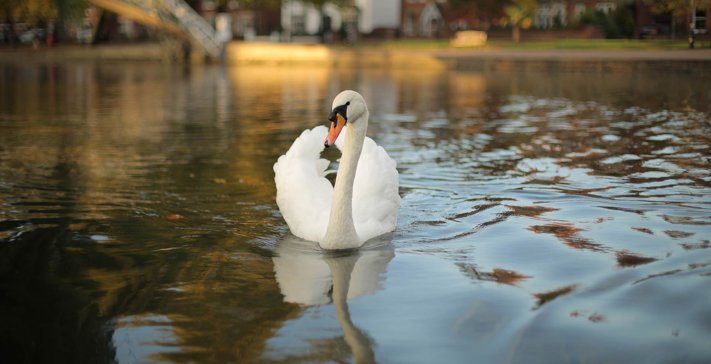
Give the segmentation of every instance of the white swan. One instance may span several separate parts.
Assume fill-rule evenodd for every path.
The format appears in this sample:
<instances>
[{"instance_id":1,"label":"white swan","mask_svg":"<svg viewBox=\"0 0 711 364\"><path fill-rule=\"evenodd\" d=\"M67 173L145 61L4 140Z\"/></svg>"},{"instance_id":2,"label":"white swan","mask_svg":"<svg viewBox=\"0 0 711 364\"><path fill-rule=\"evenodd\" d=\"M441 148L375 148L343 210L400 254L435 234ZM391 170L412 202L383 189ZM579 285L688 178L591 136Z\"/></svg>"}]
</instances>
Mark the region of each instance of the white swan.
<instances>
[{"instance_id":1,"label":"white swan","mask_svg":"<svg viewBox=\"0 0 711 364\"><path fill-rule=\"evenodd\" d=\"M292 233L303 239L318 242L323 249L345 249L358 248L367 240L394 230L401 199L398 194L399 178L395 161L390 158L383 148L376 145L374 141L366 136L369 113L364 99L358 92L348 90L340 93L334 100L330 117L330 130L323 126L304 131L294 142L286 154L281 156L274 166L277 193L276 200L280 210ZM325 171L329 164L328 160L319 158L323 148L335 144L343 152L334 187L325 177Z\"/></svg>"}]
</instances>

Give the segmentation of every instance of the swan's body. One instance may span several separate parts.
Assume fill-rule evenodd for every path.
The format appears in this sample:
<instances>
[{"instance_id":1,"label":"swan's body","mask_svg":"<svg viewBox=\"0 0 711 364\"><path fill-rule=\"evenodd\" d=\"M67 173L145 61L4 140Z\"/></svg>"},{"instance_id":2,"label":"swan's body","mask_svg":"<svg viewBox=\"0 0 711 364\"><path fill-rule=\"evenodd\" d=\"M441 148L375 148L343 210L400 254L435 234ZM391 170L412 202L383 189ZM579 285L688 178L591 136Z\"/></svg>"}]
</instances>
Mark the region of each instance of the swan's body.
<instances>
[{"instance_id":1,"label":"swan's body","mask_svg":"<svg viewBox=\"0 0 711 364\"><path fill-rule=\"evenodd\" d=\"M292 233L300 238L318 242L323 249L346 249L359 247L367 240L394 230L400 203L398 192L399 178L395 163L382 148L366 135L369 113L361 95L353 91L344 91L334 99L331 117L332 124L330 132L324 125L305 131L296 139L287 153L281 156L274 166L278 206ZM328 161L319 157L324 148L324 138L327 146L335 143L342 155L334 187L325 177Z\"/></svg>"}]
</instances>

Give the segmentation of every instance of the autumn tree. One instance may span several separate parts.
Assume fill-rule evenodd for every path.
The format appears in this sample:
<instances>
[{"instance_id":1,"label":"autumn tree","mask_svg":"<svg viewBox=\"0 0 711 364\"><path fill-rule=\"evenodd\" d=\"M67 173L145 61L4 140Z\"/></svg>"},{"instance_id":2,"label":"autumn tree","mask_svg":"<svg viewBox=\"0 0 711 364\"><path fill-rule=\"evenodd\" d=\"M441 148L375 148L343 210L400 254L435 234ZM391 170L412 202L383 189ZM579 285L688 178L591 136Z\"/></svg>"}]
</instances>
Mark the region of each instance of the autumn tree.
<instances>
[{"instance_id":1,"label":"autumn tree","mask_svg":"<svg viewBox=\"0 0 711 364\"><path fill-rule=\"evenodd\" d=\"M503 6L507 4L509 1L493 0L479 0L475 1L469 0L447 0L447 5L449 10L459 15L462 15L474 18L487 23L493 19L498 19L503 15L502 12Z\"/></svg>"},{"instance_id":2,"label":"autumn tree","mask_svg":"<svg viewBox=\"0 0 711 364\"><path fill-rule=\"evenodd\" d=\"M10 24L11 40L13 42L15 37L14 30L14 24L20 22L27 23L33 26L39 26L48 24L50 22L56 22L58 26L54 29L59 30L63 30L63 24L71 22L81 18L83 12L87 5L85 0L0 0L0 17L5 23Z\"/></svg>"},{"instance_id":3,"label":"autumn tree","mask_svg":"<svg viewBox=\"0 0 711 364\"><path fill-rule=\"evenodd\" d=\"M538 7L538 4L536 0L514 0L512 3L504 8L505 13L509 19L512 27L512 40L517 43L520 41L520 30L523 25L525 29L527 22L529 25Z\"/></svg>"}]
</instances>

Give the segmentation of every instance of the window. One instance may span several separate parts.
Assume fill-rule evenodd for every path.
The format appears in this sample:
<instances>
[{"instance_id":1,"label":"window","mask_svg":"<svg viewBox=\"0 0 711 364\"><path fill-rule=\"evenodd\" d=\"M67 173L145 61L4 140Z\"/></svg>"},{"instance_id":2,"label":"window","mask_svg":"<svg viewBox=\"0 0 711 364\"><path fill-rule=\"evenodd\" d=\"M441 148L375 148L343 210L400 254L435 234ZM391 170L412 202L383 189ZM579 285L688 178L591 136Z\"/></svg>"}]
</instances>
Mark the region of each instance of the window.
<instances>
[{"instance_id":1,"label":"window","mask_svg":"<svg viewBox=\"0 0 711 364\"><path fill-rule=\"evenodd\" d=\"M603 2L600 2L596 4L596 9L604 12L609 14L610 13L616 8L616 3L614 2L607 1Z\"/></svg>"},{"instance_id":2,"label":"window","mask_svg":"<svg viewBox=\"0 0 711 364\"><path fill-rule=\"evenodd\" d=\"M582 13L585 12L586 8L586 5L583 3L579 2L578 4L577 2L574 8L574 16L577 18L579 18Z\"/></svg>"},{"instance_id":3,"label":"window","mask_svg":"<svg viewBox=\"0 0 711 364\"><path fill-rule=\"evenodd\" d=\"M693 30L695 34L704 34L707 32L706 13L705 9L696 8L694 14L694 21Z\"/></svg>"}]
</instances>

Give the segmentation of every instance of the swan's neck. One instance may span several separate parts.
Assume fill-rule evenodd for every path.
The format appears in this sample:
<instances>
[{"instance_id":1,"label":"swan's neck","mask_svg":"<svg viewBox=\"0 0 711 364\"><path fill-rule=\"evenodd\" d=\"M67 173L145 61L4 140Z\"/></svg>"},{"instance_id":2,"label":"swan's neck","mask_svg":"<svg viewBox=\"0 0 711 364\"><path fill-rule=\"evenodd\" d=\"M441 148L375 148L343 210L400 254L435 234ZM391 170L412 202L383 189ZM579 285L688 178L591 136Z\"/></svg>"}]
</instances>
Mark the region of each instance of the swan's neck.
<instances>
[{"instance_id":1,"label":"swan's neck","mask_svg":"<svg viewBox=\"0 0 711 364\"><path fill-rule=\"evenodd\" d=\"M323 249L346 249L359 247L362 243L356 232L353 220L353 188L359 159L363 146L367 124L367 116L349 125L346 129L345 133L344 147L335 183L328 227L324 240L320 244Z\"/></svg>"}]
</instances>

